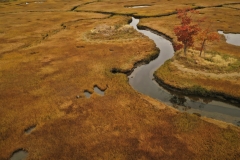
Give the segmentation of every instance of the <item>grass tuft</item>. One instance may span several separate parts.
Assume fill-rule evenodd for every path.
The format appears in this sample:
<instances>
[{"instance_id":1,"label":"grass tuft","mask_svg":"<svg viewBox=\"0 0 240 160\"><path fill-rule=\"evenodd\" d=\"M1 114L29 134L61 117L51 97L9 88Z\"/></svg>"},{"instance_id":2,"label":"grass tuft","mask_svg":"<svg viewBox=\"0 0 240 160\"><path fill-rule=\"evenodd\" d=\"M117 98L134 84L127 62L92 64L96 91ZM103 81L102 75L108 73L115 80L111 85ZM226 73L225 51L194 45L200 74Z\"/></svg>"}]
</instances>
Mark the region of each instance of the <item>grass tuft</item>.
<instances>
[{"instance_id":1,"label":"grass tuft","mask_svg":"<svg viewBox=\"0 0 240 160\"><path fill-rule=\"evenodd\" d=\"M211 95L211 93L206 89L198 85L193 85L193 86L189 88L189 92L192 94L198 95L205 96L205 97Z\"/></svg>"},{"instance_id":2,"label":"grass tuft","mask_svg":"<svg viewBox=\"0 0 240 160\"><path fill-rule=\"evenodd\" d=\"M199 126L200 122L200 120L198 116L189 114L187 113L181 113L181 115L176 117L174 120L174 124L180 132L190 132L194 130Z\"/></svg>"}]
</instances>

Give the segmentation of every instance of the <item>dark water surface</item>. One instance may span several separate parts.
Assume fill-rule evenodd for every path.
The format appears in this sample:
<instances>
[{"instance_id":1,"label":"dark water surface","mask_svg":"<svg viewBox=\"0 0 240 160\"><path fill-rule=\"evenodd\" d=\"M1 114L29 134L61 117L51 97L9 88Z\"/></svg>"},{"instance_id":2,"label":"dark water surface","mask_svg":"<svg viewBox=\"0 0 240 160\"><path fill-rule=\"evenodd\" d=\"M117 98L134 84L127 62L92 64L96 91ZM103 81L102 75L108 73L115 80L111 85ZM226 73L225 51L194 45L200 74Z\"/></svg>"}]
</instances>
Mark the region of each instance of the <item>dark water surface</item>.
<instances>
[{"instance_id":1,"label":"dark water surface","mask_svg":"<svg viewBox=\"0 0 240 160\"><path fill-rule=\"evenodd\" d=\"M174 93L163 88L156 83L153 79L153 73L167 60L173 57L174 51L173 47L171 42L163 37L146 30L140 30L136 27L139 22L139 19L132 18L132 22L129 24L132 26L139 32L147 36L154 41L156 45L160 50L159 56L148 64L140 66L134 69L134 71L128 76L130 85L136 90L144 94L156 99L181 111L185 111L189 113L198 113L203 116L216 119L235 124L240 126L240 108L237 107L230 104L225 103L218 101L210 99L206 99L197 97L193 97L182 95L178 93Z\"/></svg>"}]
</instances>

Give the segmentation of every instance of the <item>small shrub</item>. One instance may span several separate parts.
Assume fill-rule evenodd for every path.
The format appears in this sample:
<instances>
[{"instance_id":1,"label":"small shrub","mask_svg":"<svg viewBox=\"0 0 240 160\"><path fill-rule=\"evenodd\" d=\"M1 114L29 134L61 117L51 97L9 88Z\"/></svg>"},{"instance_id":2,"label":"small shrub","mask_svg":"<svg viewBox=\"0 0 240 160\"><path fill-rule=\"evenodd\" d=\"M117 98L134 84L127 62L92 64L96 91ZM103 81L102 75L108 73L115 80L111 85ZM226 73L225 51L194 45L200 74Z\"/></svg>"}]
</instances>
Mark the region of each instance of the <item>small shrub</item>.
<instances>
[{"instance_id":1,"label":"small shrub","mask_svg":"<svg viewBox=\"0 0 240 160\"><path fill-rule=\"evenodd\" d=\"M204 59L210 62L214 62L212 58L213 57L204 57Z\"/></svg>"},{"instance_id":2,"label":"small shrub","mask_svg":"<svg viewBox=\"0 0 240 160\"><path fill-rule=\"evenodd\" d=\"M230 57L229 55L224 54L223 53L222 58L227 61Z\"/></svg>"}]
</instances>

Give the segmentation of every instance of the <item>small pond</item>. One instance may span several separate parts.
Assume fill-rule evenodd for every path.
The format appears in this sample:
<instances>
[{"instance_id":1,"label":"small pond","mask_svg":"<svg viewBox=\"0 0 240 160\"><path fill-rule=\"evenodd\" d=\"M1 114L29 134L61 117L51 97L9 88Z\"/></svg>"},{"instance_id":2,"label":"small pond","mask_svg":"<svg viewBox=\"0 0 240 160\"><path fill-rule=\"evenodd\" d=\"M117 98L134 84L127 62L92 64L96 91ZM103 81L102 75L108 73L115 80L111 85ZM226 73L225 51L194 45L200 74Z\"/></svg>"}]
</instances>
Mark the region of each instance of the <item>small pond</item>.
<instances>
[{"instance_id":1,"label":"small pond","mask_svg":"<svg viewBox=\"0 0 240 160\"><path fill-rule=\"evenodd\" d=\"M141 5L137 6L126 6L126 8L142 8L151 7L148 5Z\"/></svg>"},{"instance_id":2,"label":"small pond","mask_svg":"<svg viewBox=\"0 0 240 160\"><path fill-rule=\"evenodd\" d=\"M105 90L102 90L97 86L95 84L94 88L94 92L99 95L102 96L104 96L105 92ZM86 98L90 98L92 93L87 90L86 91L85 89L84 94Z\"/></svg>"},{"instance_id":3,"label":"small pond","mask_svg":"<svg viewBox=\"0 0 240 160\"><path fill-rule=\"evenodd\" d=\"M104 96L104 91L103 91L99 88L96 86L94 86L94 92L102 96Z\"/></svg>"},{"instance_id":4,"label":"small pond","mask_svg":"<svg viewBox=\"0 0 240 160\"><path fill-rule=\"evenodd\" d=\"M36 125L32 125L34 126L30 126L29 128L25 129L25 133L28 134L30 134L36 127Z\"/></svg>"},{"instance_id":5,"label":"small pond","mask_svg":"<svg viewBox=\"0 0 240 160\"><path fill-rule=\"evenodd\" d=\"M91 97L91 93L90 92L86 90L85 92L84 90L84 94L86 98L90 98Z\"/></svg>"},{"instance_id":6,"label":"small pond","mask_svg":"<svg viewBox=\"0 0 240 160\"><path fill-rule=\"evenodd\" d=\"M18 149L20 150L15 151L12 155L10 159L11 160L25 160L27 158L28 152L22 149Z\"/></svg>"}]
</instances>

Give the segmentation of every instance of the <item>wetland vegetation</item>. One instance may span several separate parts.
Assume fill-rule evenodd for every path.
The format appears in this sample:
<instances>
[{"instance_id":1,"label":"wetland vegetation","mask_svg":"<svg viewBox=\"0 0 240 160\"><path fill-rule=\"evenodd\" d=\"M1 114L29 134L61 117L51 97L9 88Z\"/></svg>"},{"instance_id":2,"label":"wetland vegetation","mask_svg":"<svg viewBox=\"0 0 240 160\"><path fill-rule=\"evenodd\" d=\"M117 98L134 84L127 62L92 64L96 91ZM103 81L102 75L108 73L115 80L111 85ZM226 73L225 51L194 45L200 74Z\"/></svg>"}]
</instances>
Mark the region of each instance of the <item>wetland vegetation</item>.
<instances>
[{"instance_id":1,"label":"wetland vegetation","mask_svg":"<svg viewBox=\"0 0 240 160\"><path fill-rule=\"evenodd\" d=\"M139 26L151 29L171 37L173 44L177 40L173 32L173 28L178 22L176 18L176 8L195 8L200 12L199 16L208 16L212 21L212 29L226 33L240 33L239 26L239 14L240 4L238 0L194 0L190 2L186 0L165 0L160 2L155 0L125 1L116 0L112 1L106 0L73 0L68 2L61 0L28 1L22 0L0 0L0 130L0 159L10 159L20 152L20 158L33 159L238 159L240 155L240 130L238 126L195 114L183 113L133 89L129 84L127 75L118 72L128 73L140 62L148 62L154 58L159 51L154 42L128 25L132 16L141 18ZM195 53L194 48L188 51L184 57L181 51L176 52L174 57L155 72L155 76L162 80L165 84L179 88L183 87L194 88L202 92L213 91L232 97L238 102L240 95L239 90L239 46L232 45L227 43L225 38L222 34L220 41L209 45L205 54L201 59ZM125 6L149 6L151 7L129 8ZM91 96L87 99L84 92L88 92Z\"/></svg>"}]
</instances>

